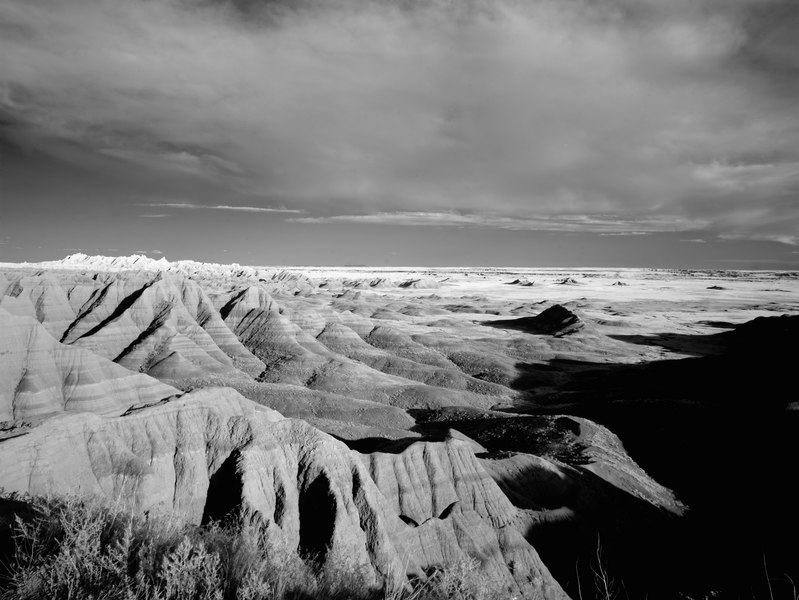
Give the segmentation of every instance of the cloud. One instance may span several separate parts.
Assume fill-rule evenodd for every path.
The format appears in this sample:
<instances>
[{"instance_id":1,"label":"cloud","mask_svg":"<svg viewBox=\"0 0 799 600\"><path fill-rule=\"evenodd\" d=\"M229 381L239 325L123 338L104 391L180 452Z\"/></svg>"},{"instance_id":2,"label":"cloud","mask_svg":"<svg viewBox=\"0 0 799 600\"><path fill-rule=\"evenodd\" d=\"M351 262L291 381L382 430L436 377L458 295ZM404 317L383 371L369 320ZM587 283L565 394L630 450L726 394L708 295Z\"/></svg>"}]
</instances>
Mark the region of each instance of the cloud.
<instances>
[{"instance_id":1,"label":"cloud","mask_svg":"<svg viewBox=\"0 0 799 600\"><path fill-rule=\"evenodd\" d=\"M799 264L796 260L759 257L755 258L751 257L723 258L706 259L706 262L725 263L734 263L737 269L757 269L770 268L777 268L776 265L797 267Z\"/></svg>"},{"instance_id":2,"label":"cloud","mask_svg":"<svg viewBox=\"0 0 799 600\"><path fill-rule=\"evenodd\" d=\"M74 252L116 252L121 251L117 248L81 248L71 247L69 248L58 248L57 250L61 251Z\"/></svg>"},{"instance_id":3,"label":"cloud","mask_svg":"<svg viewBox=\"0 0 799 600\"><path fill-rule=\"evenodd\" d=\"M723 233L719 235L720 239L727 240L753 240L768 241L795 246L799 245L799 234L795 233L791 234L785 234L762 232L748 232L744 233Z\"/></svg>"},{"instance_id":4,"label":"cloud","mask_svg":"<svg viewBox=\"0 0 799 600\"><path fill-rule=\"evenodd\" d=\"M148 203L142 205L145 206L167 208L195 210L211 210L234 211L260 213L279 213L300 214L306 211L297 209L290 209L282 207L264 207L242 206L218 205L206 205L190 203ZM139 216L158 217L170 216L166 214L154 214L150 215L141 215Z\"/></svg>"},{"instance_id":5,"label":"cloud","mask_svg":"<svg viewBox=\"0 0 799 600\"><path fill-rule=\"evenodd\" d=\"M358 215L340 215L321 217L297 217L286 220L290 222L304 224L329 224L340 223L406 226L474 227L516 230L557 231L569 232L574 231L606 232L601 235L640 235L660 231L672 231L691 227L676 218L633 218L614 215L553 215L536 218L517 218L498 215L445 212L409 212L387 212Z\"/></svg>"},{"instance_id":6,"label":"cloud","mask_svg":"<svg viewBox=\"0 0 799 600\"><path fill-rule=\"evenodd\" d=\"M242 206L215 205L215 206L206 207L213 210L239 211L246 212L273 213L283 213L300 214L305 212L304 210L283 208L284 207L276 208L243 206Z\"/></svg>"},{"instance_id":7,"label":"cloud","mask_svg":"<svg viewBox=\"0 0 799 600\"><path fill-rule=\"evenodd\" d=\"M199 0L71 0L51 1L7 0L0 5L0 110L28 135L64 140L88 153L193 179L197 191L212 183L235 197L280 198L289 208L152 204L167 208L309 213L306 222L430 222L452 208L461 216L437 218L447 225L510 227L506 218L529 228L543 223L556 230L608 231L611 225L590 215L623 215L618 227L644 232L703 227L709 232L756 238L790 239L799 225L795 200L799 184L799 71L798 10L791 0L578 0L389 2L385 0L331 0L211 3ZM587 215L583 221L562 215Z\"/></svg>"},{"instance_id":8,"label":"cloud","mask_svg":"<svg viewBox=\"0 0 799 600\"><path fill-rule=\"evenodd\" d=\"M602 236L630 236L647 235L653 231L618 231L614 232L599 233ZM673 228L677 225L674 223L670 223ZM656 229L655 231L664 231L664 229Z\"/></svg>"},{"instance_id":9,"label":"cloud","mask_svg":"<svg viewBox=\"0 0 799 600\"><path fill-rule=\"evenodd\" d=\"M707 243L707 240L703 239L695 238L697 239L681 239L678 241L685 243L698 243L702 244Z\"/></svg>"}]
</instances>

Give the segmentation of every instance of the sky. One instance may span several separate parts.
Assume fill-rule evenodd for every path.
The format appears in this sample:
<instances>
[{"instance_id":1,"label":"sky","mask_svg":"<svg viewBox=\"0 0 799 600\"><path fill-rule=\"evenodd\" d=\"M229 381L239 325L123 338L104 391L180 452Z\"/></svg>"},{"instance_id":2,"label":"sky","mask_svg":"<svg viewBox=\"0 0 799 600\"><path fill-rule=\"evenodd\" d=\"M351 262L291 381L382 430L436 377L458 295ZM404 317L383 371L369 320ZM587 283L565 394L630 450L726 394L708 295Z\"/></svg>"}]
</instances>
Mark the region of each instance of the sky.
<instances>
[{"instance_id":1,"label":"sky","mask_svg":"<svg viewBox=\"0 0 799 600\"><path fill-rule=\"evenodd\" d=\"M145 253L149 256L261 265L600 266L799 269L799 2L792 0L155 0L0 0L0 261L51 260L76 252L112 255Z\"/></svg>"}]
</instances>

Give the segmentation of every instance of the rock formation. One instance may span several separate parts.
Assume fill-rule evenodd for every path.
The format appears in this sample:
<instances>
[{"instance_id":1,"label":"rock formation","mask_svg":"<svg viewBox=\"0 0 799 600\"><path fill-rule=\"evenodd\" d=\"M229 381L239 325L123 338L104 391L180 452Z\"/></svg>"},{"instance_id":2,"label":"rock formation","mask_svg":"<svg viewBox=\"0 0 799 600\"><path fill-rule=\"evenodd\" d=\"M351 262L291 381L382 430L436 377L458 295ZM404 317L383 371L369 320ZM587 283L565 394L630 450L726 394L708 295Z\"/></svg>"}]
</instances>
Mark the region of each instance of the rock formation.
<instances>
[{"instance_id":1,"label":"rock formation","mask_svg":"<svg viewBox=\"0 0 799 600\"><path fill-rule=\"evenodd\" d=\"M491 326L505 326L512 329L518 329L530 333L561 337L572 334L584 328L585 324L575 313L557 303L534 317L523 317L511 320L496 320L491 322Z\"/></svg>"},{"instance_id":2,"label":"rock formation","mask_svg":"<svg viewBox=\"0 0 799 600\"><path fill-rule=\"evenodd\" d=\"M598 532L636 549L661 541L658 527L666 529L684 511L674 494L646 474L652 464L663 470L662 448L672 442L654 425L640 429L652 400L689 410L710 400L725 409L742 387L765 411L795 407L791 396L768 382L724 380L725 372L789 373L796 319L796 282L781 274L779 288L768 287L769 300L752 304L753 284L761 287L774 278L690 272L679 285L653 271L623 270L632 292L610 287L620 281L620 270L583 272L579 282L567 271L525 270L287 270L152 259L77 255L50 264L7 266L0 279L0 487L33 493L76 492L111 498L139 511L163 511L198 524L242 510L266 524L268 543L334 567L361 569L372 583L476 560L481 576L511 594L534 598L563 598L559 582L576 593L572 547L590 550ZM576 415L619 422L640 467L611 430ZM717 323L726 327L782 311L787 317L756 321L721 335ZM724 282L725 295L706 293L709 283ZM640 572L641 563L632 563L627 575ZM654 448L649 438L668 440Z\"/></svg>"},{"instance_id":3,"label":"rock formation","mask_svg":"<svg viewBox=\"0 0 799 600\"><path fill-rule=\"evenodd\" d=\"M0 421L36 420L66 411L90 412L100 414L120 414L132 406L153 403L177 393L177 390L145 375L132 372L87 350L60 344L32 317L13 316L0 306L0 413Z\"/></svg>"},{"instance_id":4,"label":"rock formation","mask_svg":"<svg viewBox=\"0 0 799 600\"><path fill-rule=\"evenodd\" d=\"M116 419L84 414L53 418L26 434L3 442L0 458L0 484L7 490L37 494L72 493L103 496L139 511L165 512L197 524L242 510L267 524L265 544L293 551L320 564L358 571L375 585L385 578L424 574L426 569L453 563L459 558L477 559L484 576L513 593L531 598L554 599L567 597L521 534L510 526L516 510L480 466L464 442L413 445L399 455L358 456L341 443L301 421L285 419L276 412L254 404L228 388L206 388L156 406L135 409ZM415 527L400 517L411 513L421 523Z\"/></svg>"}]
</instances>

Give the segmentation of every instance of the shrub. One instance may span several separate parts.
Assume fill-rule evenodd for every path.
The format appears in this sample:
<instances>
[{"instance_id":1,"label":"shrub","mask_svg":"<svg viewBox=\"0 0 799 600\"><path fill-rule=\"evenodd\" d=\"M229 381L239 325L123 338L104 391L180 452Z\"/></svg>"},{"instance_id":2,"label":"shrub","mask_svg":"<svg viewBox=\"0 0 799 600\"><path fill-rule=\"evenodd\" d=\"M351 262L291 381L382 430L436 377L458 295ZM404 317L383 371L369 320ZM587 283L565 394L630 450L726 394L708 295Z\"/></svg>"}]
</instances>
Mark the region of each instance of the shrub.
<instances>
[{"instance_id":1,"label":"shrub","mask_svg":"<svg viewBox=\"0 0 799 600\"><path fill-rule=\"evenodd\" d=\"M202 527L182 524L173 519L148 515L134 515L116 506L76 497L14 497L13 501L22 501L31 509L25 518L17 516L12 526L13 554L5 559L0 576L0 600L383 600L479 600L508 599L507 593L495 593L479 574L476 562L467 562L442 570L434 570L428 577L404 586L374 590L363 575L348 568L320 569L310 561L304 561L294 552L274 550L265 543L265 530L260 520L243 517L223 524L215 523Z\"/></svg>"}]
</instances>

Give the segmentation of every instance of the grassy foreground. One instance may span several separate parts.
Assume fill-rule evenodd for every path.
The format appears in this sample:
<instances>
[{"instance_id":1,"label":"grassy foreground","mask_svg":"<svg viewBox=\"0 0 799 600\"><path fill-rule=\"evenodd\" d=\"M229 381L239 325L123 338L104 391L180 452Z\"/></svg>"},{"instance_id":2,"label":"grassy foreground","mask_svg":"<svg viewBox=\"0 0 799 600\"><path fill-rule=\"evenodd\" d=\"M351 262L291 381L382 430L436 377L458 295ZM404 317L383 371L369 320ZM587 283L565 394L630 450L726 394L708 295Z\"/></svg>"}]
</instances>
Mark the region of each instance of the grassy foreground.
<instances>
[{"instance_id":1,"label":"grassy foreground","mask_svg":"<svg viewBox=\"0 0 799 600\"><path fill-rule=\"evenodd\" d=\"M481 600L508 599L508 593L491 590L478 574L474 564L459 564L445 571L435 571L426 580L403 586L369 586L357 572L323 572L292 554L278 556L265 550L262 525L243 519L221 525L188 526L169 519L140 516L90 500L71 497L25 497L3 495L4 507L17 506L17 515L3 524L0 534L6 541L0 569L0 600L313 600L317 599L390 600Z\"/></svg>"}]
</instances>

